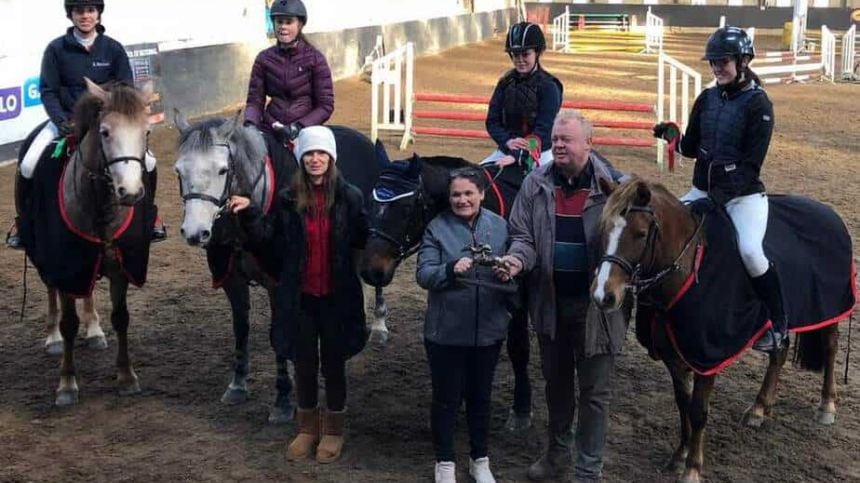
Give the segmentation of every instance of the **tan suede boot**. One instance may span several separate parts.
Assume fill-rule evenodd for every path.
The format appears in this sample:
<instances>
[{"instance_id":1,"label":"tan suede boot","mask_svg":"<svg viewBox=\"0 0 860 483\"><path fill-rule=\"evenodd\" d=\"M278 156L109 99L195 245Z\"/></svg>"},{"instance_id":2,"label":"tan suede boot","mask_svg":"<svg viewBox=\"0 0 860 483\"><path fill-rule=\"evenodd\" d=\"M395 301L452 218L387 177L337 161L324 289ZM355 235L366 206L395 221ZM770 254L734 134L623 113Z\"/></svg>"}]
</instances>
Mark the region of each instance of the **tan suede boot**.
<instances>
[{"instance_id":1,"label":"tan suede boot","mask_svg":"<svg viewBox=\"0 0 860 483\"><path fill-rule=\"evenodd\" d=\"M336 461L340 458L344 441L343 433L346 410L336 412L327 410L321 413L322 429L322 437L316 451L316 458L319 463L330 463Z\"/></svg>"},{"instance_id":2,"label":"tan suede boot","mask_svg":"<svg viewBox=\"0 0 860 483\"><path fill-rule=\"evenodd\" d=\"M320 439L320 413L319 408L309 409L303 409L299 408L297 411L297 418L298 434L288 447L287 456L288 460L298 460L306 458L311 455Z\"/></svg>"}]
</instances>

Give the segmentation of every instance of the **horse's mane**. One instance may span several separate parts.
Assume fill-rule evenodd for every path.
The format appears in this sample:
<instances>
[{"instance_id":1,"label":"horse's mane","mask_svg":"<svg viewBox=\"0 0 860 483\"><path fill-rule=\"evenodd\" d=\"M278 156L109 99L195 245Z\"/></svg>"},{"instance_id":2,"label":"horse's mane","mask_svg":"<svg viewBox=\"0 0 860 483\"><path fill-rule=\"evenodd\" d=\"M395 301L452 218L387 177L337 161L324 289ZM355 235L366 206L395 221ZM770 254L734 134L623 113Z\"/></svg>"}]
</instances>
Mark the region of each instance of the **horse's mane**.
<instances>
[{"instance_id":1,"label":"horse's mane","mask_svg":"<svg viewBox=\"0 0 860 483\"><path fill-rule=\"evenodd\" d=\"M631 206L635 206L639 198L638 194L641 187L646 187L651 193L652 200L655 196L662 197L674 198L670 191L661 184L647 181L635 175L631 175L630 179L618 186L609 197L603 211L601 219L601 224L604 229L618 216L623 216Z\"/></svg>"},{"instance_id":2,"label":"horse's mane","mask_svg":"<svg viewBox=\"0 0 860 483\"><path fill-rule=\"evenodd\" d=\"M429 157L421 157L421 161L431 166L441 168L446 170L450 170L475 165L475 164L462 158L446 156L431 156Z\"/></svg>"},{"instance_id":3,"label":"horse's mane","mask_svg":"<svg viewBox=\"0 0 860 483\"><path fill-rule=\"evenodd\" d=\"M75 106L73 117L76 128L76 137L81 140L83 135L98 122L102 113L107 112L114 112L129 117L146 116L146 103L138 91L132 86L119 82L111 82L100 87L109 93L107 102L92 94L86 93L79 99Z\"/></svg>"}]
</instances>

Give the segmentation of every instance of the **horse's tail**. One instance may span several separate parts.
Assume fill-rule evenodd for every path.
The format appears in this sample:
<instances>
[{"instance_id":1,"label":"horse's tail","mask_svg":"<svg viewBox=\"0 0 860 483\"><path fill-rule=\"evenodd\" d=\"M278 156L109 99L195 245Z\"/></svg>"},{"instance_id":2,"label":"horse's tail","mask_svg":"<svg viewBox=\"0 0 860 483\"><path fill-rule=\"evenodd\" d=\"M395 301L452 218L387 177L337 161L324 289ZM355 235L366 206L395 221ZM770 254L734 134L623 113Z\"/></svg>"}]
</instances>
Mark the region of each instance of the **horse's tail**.
<instances>
[{"instance_id":1,"label":"horse's tail","mask_svg":"<svg viewBox=\"0 0 860 483\"><path fill-rule=\"evenodd\" d=\"M826 330L818 330L808 331L797 334L795 345L795 353L793 359L793 363L803 369L818 372L822 371L826 363L827 341L825 334Z\"/></svg>"}]
</instances>

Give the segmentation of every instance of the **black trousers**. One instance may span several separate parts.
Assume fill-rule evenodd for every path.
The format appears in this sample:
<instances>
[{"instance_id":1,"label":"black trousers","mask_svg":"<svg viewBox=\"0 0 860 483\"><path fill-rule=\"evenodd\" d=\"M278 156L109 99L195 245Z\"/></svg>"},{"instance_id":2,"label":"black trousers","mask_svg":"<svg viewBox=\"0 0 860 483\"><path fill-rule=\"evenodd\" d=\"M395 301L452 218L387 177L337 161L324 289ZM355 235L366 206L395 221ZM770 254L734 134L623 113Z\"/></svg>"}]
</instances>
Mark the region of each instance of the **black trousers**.
<instances>
[{"instance_id":1,"label":"black trousers","mask_svg":"<svg viewBox=\"0 0 860 483\"><path fill-rule=\"evenodd\" d=\"M328 296L318 297L302 293L297 338L295 342L295 356L296 392L299 408L310 409L318 407L318 375L321 371L324 378L327 408L332 411L341 411L345 409L346 399L346 359L343 353L338 322L334 314L332 299Z\"/></svg>"},{"instance_id":2,"label":"black trousers","mask_svg":"<svg viewBox=\"0 0 860 483\"><path fill-rule=\"evenodd\" d=\"M466 413L471 451L470 455L473 460L487 456L487 439L489 430L492 383L502 344L501 340L492 346L476 347L450 346L424 341L431 372L432 388L431 425L436 461L454 461L454 432L458 410L464 398L466 402Z\"/></svg>"}]
</instances>

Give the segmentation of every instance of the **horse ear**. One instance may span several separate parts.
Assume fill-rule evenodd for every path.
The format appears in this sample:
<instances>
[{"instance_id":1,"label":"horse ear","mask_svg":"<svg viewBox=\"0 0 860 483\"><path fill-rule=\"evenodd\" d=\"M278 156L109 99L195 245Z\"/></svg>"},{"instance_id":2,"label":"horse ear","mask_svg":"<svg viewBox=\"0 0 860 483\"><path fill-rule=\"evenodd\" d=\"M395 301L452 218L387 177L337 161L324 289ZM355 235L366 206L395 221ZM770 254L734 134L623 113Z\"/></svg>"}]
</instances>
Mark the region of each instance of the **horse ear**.
<instances>
[{"instance_id":1,"label":"horse ear","mask_svg":"<svg viewBox=\"0 0 860 483\"><path fill-rule=\"evenodd\" d=\"M186 117L178 108L174 108L174 121L176 126L179 130L183 134L191 128L191 127Z\"/></svg>"},{"instance_id":2,"label":"horse ear","mask_svg":"<svg viewBox=\"0 0 860 483\"><path fill-rule=\"evenodd\" d=\"M598 183L601 189L606 196L610 196L614 192L618 185L613 181L605 177L601 176L598 179Z\"/></svg>"},{"instance_id":3,"label":"horse ear","mask_svg":"<svg viewBox=\"0 0 860 483\"><path fill-rule=\"evenodd\" d=\"M384 146L381 140L377 139L375 145L375 152L376 156L380 169L384 168L390 163L390 159Z\"/></svg>"},{"instance_id":4,"label":"horse ear","mask_svg":"<svg viewBox=\"0 0 860 483\"><path fill-rule=\"evenodd\" d=\"M236 129L239 125L239 121L242 113L241 109L236 112L234 116L220 126L218 130L219 134L223 136L224 138L228 138Z\"/></svg>"},{"instance_id":5,"label":"horse ear","mask_svg":"<svg viewBox=\"0 0 860 483\"><path fill-rule=\"evenodd\" d=\"M640 181L637 185L636 197L634 201L634 206L646 206L650 203L651 197L651 193L650 189L645 181Z\"/></svg>"},{"instance_id":6,"label":"horse ear","mask_svg":"<svg viewBox=\"0 0 860 483\"><path fill-rule=\"evenodd\" d=\"M103 89L98 85L88 78L84 76L84 79L88 92L99 99L103 102L107 102L109 95L109 93Z\"/></svg>"}]
</instances>

